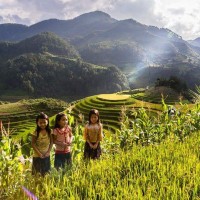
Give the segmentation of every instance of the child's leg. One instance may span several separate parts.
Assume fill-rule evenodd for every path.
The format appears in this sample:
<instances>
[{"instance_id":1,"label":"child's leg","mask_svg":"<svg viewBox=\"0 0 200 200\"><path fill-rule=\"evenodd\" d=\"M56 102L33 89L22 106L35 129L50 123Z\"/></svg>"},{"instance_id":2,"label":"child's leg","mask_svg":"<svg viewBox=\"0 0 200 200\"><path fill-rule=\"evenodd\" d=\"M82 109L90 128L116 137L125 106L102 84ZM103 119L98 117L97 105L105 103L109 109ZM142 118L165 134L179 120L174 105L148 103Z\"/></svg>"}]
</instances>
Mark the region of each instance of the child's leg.
<instances>
[{"instance_id":1,"label":"child's leg","mask_svg":"<svg viewBox=\"0 0 200 200\"><path fill-rule=\"evenodd\" d=\"M63 164L63 158L62 154L55 154L54 167L58 170L60 168L62 168Z\"/></svg>"},{"instance_id":2,"label":"child's leg","mask_svg":"<svg viewBox=\"0 0 200 200\"><path fill-rule=\"evenodd\" d=\"M94 149L91 156L92 159L96 159L100 158L101 152L100 142L97 147L97 149Z\"/></svg>"},{"instance_id":3,"label":"child's leg","mask_svg":"<svg viewBox=\"0 0 200 200\"><path fill-rule=\"evenodd\" d=\"M65 162L67 165L71 165L72 163L71 153L69 152L65 154Z\"/></svg>"},{"instance_id":4,"label":"child's leg","mask_svg":"<svg viewBox=\"0 0 200 200\"><path fill-rule=\"evenodd\" d=\"M84 151L84 159L89 159L91 156L91 149L88 142L85 142Z\"/></svg>"},{"instance_id":5,"label":"child's leg","mask_svg":"<svg viewBox=\"0 0 200 200\"><path fill-rule=\"evenodd\" d=\"M38 157L33 157L32 162L32 175L37 175L35 174L40 173L41 175L42 169L42 160L41 162L42 159Z\"/></svg>"},{"instance_id":6,"label":"child's leg","mask_svg":"<svg viewBox=\"0 0 200 200\"><path fill-rule=\"evenodd\" d=\"M41 171L42 169L41 173L43 176L50 171L51 164L50 163L50 156L42 159L42 164L41 162L42 166L41 166L42 168Z\"/></svg>"}]
</instances>

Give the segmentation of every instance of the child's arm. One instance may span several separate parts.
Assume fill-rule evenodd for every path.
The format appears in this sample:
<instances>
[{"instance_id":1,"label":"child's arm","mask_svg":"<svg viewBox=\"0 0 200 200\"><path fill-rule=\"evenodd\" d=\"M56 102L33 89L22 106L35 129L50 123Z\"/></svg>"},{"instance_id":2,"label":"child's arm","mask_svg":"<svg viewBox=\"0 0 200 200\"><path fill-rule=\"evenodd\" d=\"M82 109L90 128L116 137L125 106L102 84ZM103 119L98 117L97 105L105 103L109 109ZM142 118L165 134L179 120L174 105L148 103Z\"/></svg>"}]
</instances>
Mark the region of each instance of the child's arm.
<instances>
[{"instance_id":1,"label":"child's arm","mask_svg":"<svg viewBox=\"0 0 200 200\"><path fill-rule=\"evenodd\" d=\"M64 148L68 147L66 146L68 145L64 142L60 141L57 140L57 136L55 135L53 135L53 143L58 145Z\"/></svg>"},{"instance_id":2,"label":"child's arm","mask_svg":"<svg viewBox=\"0 0 200 200\"><path fill-rule=\"evenodd\" d=\"M84 131L84 138L87 142L91 148L94 148L94 146L90 141L88 137L87 126L86 124Z\"/></svg>"},{"instance_id":3,"label":"child's arm","mask_svg":"<svg viewBox=\"0 0 200 200\"><path fill-rule=\"evenodd\" d=\"M50 135L50 142L48 151L45 153L45 157L48 157L50 154L51 148L52 150L53 142L53 138L51 133Z\"/></svg>"},{"instance_id":4,"label":"child's arm","mask_svg":"<svg viewBox=\"0 0 200 200\"><path fill-rule=\"evenodd\" d=\"M69 128L69 134L68 132L69 136L69 141L67 143L68 146L72 146L71 145L73 138L72 131L71 127L67 127Z\"/></svg>"},{"instance_id":5,"label":"child's arm","mask_svg":"<svg viewBox=\"0 0 200 200\"><path fill-rule=\"evenodd\" d=\"M100 126L98 134L96 143L94 145L94 149L96 149L99 143L102 139L103 135L102 133L103 127L102 129L102 124L100 124Z\"/></svg>"},{"instance_id":6,"label":"child's arm","mask_svg":"<svg viewBox=\"0 0 200 200\"><path fill-rule=\"evenodd\" d=\"M37 153L40 158L44 158L44 156L38 149L36 145L36 136L32 135L32 140L31 144L33 148Z\"/></svg>"}]
</instances>

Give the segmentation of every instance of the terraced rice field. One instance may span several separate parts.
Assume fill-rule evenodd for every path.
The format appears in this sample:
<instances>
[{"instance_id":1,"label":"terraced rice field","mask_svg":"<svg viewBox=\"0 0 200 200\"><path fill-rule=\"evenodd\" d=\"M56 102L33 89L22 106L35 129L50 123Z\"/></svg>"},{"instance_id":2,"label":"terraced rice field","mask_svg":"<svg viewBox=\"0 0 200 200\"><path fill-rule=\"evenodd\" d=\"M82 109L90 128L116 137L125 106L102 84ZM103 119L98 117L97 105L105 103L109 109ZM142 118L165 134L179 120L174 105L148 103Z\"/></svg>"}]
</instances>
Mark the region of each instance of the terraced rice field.
<instances>
[{"instance_id":1,"label":"terraced rice field","mask_svg":"<svg viewBox=\"0 0 200 200\"><path fill-rule=\"evenodd\" d=\"M32 131L31 130L35 125L34 120L33 121L30 119L34 119L36 115L37 115L37 112L34 110L29 109L27 106L20 102L15 102L17 103L11 103L0 105L0 119L3 123L3 124L7 131L8 129L11 135L12 134L13 137L22 138L24 137L26 131L28 130Z\"/></svg>"},{"instance_id":2,"label":"terraced rice field","mask_svg":"<svg viewBox=\"0 0 200 200\"><path fill-rule=\"evenodd\" d=\"M134 93L133 96L135 98L139 100L145 101L153 103L161 103L163 97L164 99L166 104L173 104L177 103L181 101L184 103L189 103L188 100L187 100L178 93L172 89L170 88L162 87L158 87L156 88L152 88L148 90L144 91L139 91L138 93Z\"/></svg>"},{"instance_id":3,"label":"terraced rice field","mask_svg":"<svg viewBox=\"0 0 200 200\"><path fill-rule=\"evenodd\" d=\"M53 115L54 114L63 110L61 105L56 105L57 101L58 100L44 99L35 99L31 100L23 100L13 103L7 103L0 105L0 121L2 121L4 126L6 130L8 130L12 137L19 139L26 139L28 134L32 133L34 130L36 126L35 121L36 117L40 112L44 112L49 116Z\"/></svg>"},{"instance_id":4,"label":"terraced rice field","mask_svg":"<svg viewBox=\"0 0 200 200\"><path fill-rule=\"evenodd\" d=\"M105 132L115 133L121 126L121 116L122 110L125 110L130 119L132 117L130 114L131 110L140 108L142 107L148 110L150 114L157 115L162 109L162 96L166 104L171 105L175 105L175 107L178 107L180 102L180 94L169 88L165 88L151 88L148 90L142 89L144 88L132 90L111 94L102 94L88 97L83 99L79 101L71 107L71 113L75 118L77 122L84 124L88 119L89 110L94 108L99 110L101 122L103 123L104 131ZM189 103L187 100L183 98L181 103Z\"/></svg>"},{"instance_id":5,"label":"terraced rice field","mask_svg":"<svg viewBox=\"0 0 200 200\"><path fill-rule=\"evenodd\" d=\"M104 132L109 134L114 133L121 127L121 115L123 110L131 120L131 116L130 114L133 109L137 109L142 107L148 110L148 113L155 115L162 110L161 97L161 90L157 89L146 90L144 89L134 89L136 90L125 91L117 93L109 94L101 94L93 96L88 97L77 101L76 103L72 103L72 106L68 107L65 111L73 116L74 116L76 122L80 123L84 126L87 120L88 122L88 115L90 110L94 108L99 110L100 114L100 118L104 128ZM30 133L34 130L35 126L35 119L37 114L42 111L47 112L48 115L51 116L50 121L50 125L53 126L53 121L55 114L61 111L55 110L54 113L52 109L41 110L42 107L34 107L29 101L28 105L21 102L13 103L2 105L0 105L0 121L1 119L6 127L10 126L10 130L14 132L18 138L26 137L28 133ZM167 104L174 104L179 101L179 95L173 91L168 91L169 95L165 95L166 99L165 100ZM34 103L37 102L37 100L33 100L33 104Z\"/></svg>"},{"instance_id":6,"label":"terraced rice field","mask_svg":"<svg viewBox=\"0 0 200 200\"><path fill-rule=\"evenodd\" d=\"M79 101L79 102L74 105L71 111L71 115L73 115L78 122L82 123L88 121L88 114L90 110L94 108L99 110L100 114L100 118L104 128L104 132L109 133L107 132L114 133L119 129L120 129L121 123L121 118L122 110L125 111L128 116L131 117L129 114L132 109L137 109L141 107L144 107L148 109L152 112L158 112L161 110L162 106L159 104L154 104L146 102L141 101L134 98L129 94L115 93L113 94L102 94L88 97Z\"/></svg>"}]
</instances>

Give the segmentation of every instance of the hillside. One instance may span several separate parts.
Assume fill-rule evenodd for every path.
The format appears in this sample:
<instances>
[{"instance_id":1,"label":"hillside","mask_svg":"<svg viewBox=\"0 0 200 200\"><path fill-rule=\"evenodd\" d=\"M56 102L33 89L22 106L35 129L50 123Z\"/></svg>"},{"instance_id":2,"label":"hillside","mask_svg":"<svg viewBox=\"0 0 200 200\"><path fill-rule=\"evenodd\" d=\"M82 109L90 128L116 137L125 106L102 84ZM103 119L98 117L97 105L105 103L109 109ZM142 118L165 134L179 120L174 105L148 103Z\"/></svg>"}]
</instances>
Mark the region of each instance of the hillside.
<instances>
[{"instance_id":1,"label":"hillside","mask_svg":"<svg viewBox=\"0 0 200 200\"><path fill-rule=\"evenodd\" d=\"M99 110L100 114L101 122L103 123L104 133L108 135L112 133L116 133L120 130L123 120L123 116L127 116L131 119L133 119L132 112L139 109L143 108L148 111L149 115L156 116L163 111L162 101L162 97L167 105L175 106L180 112L185 112L184 110L180 110L180 100L183 104L187 104L187 108L191 108L194 106L190 102L183 97L180 98L180 94L173 90L169 88L165 87L160 87L156 88L151 88L147 90L142 88L133 90L127 90L122 92L106 94L101 94L90 96L68 104L62 101L54 99L39 99L21 100L14 103L2 103L0 106L0 120L3 120L4 124L6 124L10 121L12 129L13 127L17 134L22 134L24 138L35 125L34 119L39 112L45 112L50 116L52 121L56 113L63 111L71 117L75 117L73 121L83 125L88 121L88 114L91 108L95 108ZM74 126L78 124L73 124Z\"/></svg>"},{"instance_id":2,"label":"hillside","mask_svg":"<svg viewBox=\"0 0 200 200\"><path fill-rule=\"evenodd\" d=\"M0 195L2 199L27 199L29 194L33 198L39 197L41 200L52 199L58 200L63 199L99 199L103 200L112 199L136 199L140 200L147 199L196 199L200 198L199 189L200 182L199 177L200 167L199 160L200 154L199 149L200 141L199 126L198 105L196 108L185 114L178 116L168 116L164 112L156 119L148 117L147 112L137 112L138 115L133 128L129 129L125 127L116 135L112 137L105 137L101 144L103 152L99 160L84 162L82 158L83 154L84 142L82 139L82 127L78 126L73 132L74 138L72 147L73 165L62 170L56 170L51 163L51 172L44 177L33 178L31 172L31 162L32 156L26 156L24 160L22 159L25 155L21 150L21 144L12 138L6 137L0 144L0 148L2 152L0 159L0 182L1 186ZM54 160L54 153L52 149L51 159ZM106 100L110 99L107 95Z\"/></svg>"},{"instance_id":3,"label":"hillside","mask_svg":"<svg viewBox=\"0 0 200 200\"><path fill-rule=\"evenodd\" d=\"M73 44L75 48L86 62L91 62L98 65L115 65L121 69L125 75L128 75L128 81L137 88L149 85L153 85L154 81L158 78L159 74L163 74L167 77L176 72L177 77L181 78L183 76L189 88L193 88L196 84L200 84L198 79L200 72L199 66L200 62L200 50L198 45L194 46L193 43L198 44L197 40L193 42L191 41L184 41L182 37L168 29L145 25L132 19L118 20L114 19L106 13L99 11L87 13L70 20L64 20L52 19L39 22L28 27L20 25L8 24L0 25L0 41L20 41L40 33L49 31L52 32ZM154 73L150 73L148 77L144 76L144 72L148 71L149 66L155 67L157 76L155 79ZM143 79L144 85L139 80ZM16 32L12 31L16 28ZM166 73L166 68L169 72Z\"/></svg>"},{"instance_id":4,"label":"hillside","mask_svg":"<svg viewBox=\"0 0 200 200\"><path fill-rule=\"evenodd\" d=\"M42 112L46 113L49 117L55 114L56 113L63 111L69 105L65 102L57 99L44 98L40 98L42 99L37 99L21 100L13 103L5 102L0 102L0 121L2 121L6 129L9 128L12 135L12 133L17 139L27 138L27 134L34 130L36 126L35 121L37 115L41 112Z\"/></svg>"},{"instance_id":5,"label":"hillside","mask_svg":"<svg viewBox=\"0 0 200 200\"><path fill-rule=\"evenodd\" d=\"M143 108L147 110L149 114L154 116L163 111L162 101L162 97L167 105L175 106L178 110L180 106L180 102L188 104L188 107L190 107L190 102L174 90L167 87L159 87L157 88L151 88L147 90L145 89L139 89L131 90L110 94L102 94L88 97L80 100L67 109L66 112L75 117L75 120L84 125L88 119L88 114L91 109L95 108L99 110L102 124L103 122L104 132L110 135L110 133L116 133L121 127L123 119L123 115L127 115L130 119L134 119L130 112Z\"/></svg>"},{"instance_id":6,"label":"hillside","mask_svg":"<svg viewBox=\"0 0 200 200\"><path fill-rule=\"evenodd\" d=\"M15 43L3 42L0 43L0 59L2 60L6 60L10 58L14 58L15 57L23 54L34 53L39 54L37 53L42 53L47 52L56 55L65 56L68 58L76 58L80 57L78 53L72 45L68 42L62 39L56 35L52 33L46 32L44 32L24 40L20 42Z\"/></svg>"},{"instance_id":7,"label":"hillside","mask_svg":"<svg viewBox=\"0 0 200 200\"><path fill-rule=\"evenodd\" d=\"M70 109L73 113L73 108L80 108L82 113L95 106L100 110L100 116L102 121L105 125L104 130L105 135L101 143L102 151L101 159L93 161L84 162L82 158L83 156L84 142L82 138L85 122L80 125L80 121L73 126L73 138L72 153L73 161L71 166L64 168L64 171L55 169L52 162L50 173L45 176L45 178L39 177L33 180L33 175L30 173L32 156L27 152L30 152L30 140L27 139L28 134L34 130L35 117L31 116L31 122L21 120L16 127L21 129L15 129L15 137L10 137L4 133L7 126L5 119L0 130L3 135L3 140L0 141L0 148L2 152L0 159L0 187L1 185L0 196L4 199L22 198L26 199L28 194L34 195L42 200L51 199L68 199L72 198L77 199L83 198L90 199L98 199L107 200L111 196L117 199L130 199L130 190L133 194L131 197L138 199L175 199L199 199L199 193L199 173L200 169L199 160L199 145L200 141L199 132L199 106L192 104L177 104L177 93L166 88L158 88L165 92L165 97L168 92L173 92L170 104L174 103L178 111L182 111L174 114L169 114L167 104L149 103L152 97L146 90L140 89L112 94L101 94L83 99L69 106L65 111L68 115L70 122L76 122L78 118L73 119L69 114ZM53 110L53 108L64 108L66 104L60 103L56 100L35 100L21 101L16 103L0 105L0 110L7 114L20 116L20 112L28 111L36 111ZM107 125L111 122L116 125L120 125L120 128L112 135ZM130 111L129 119L124 115L125 111ZM161 91L152 89L151 92L157 93L157 97ZM147 97L142 101L137 98L139 96ZM54 153L52 148L51 160L54 160ZM117 117L117 113L120 117L116 120L111 118ZM51 118L52 123L56 113ZM9 132L13 130L8 128Z\"/></svg>"},{"instance_id":8,"label":"hillside","mask_svg":"<svg viewBox=\"0 0 200 200\"><path fill-rule=\"evenodd\" d=\"M0 57L1 61L0 68L0 91L1 93L0 100L9 100L9 96L35 97L50 97L66 99L69 101L90 95L106 92L114 92L130 88L128 82L124 74L119 69L114 66L101 66L92 64L82 61L78 53L72 45L52 33L42 33L17 43L10 43L4 42L0 44Z\"/></svg>"},{"instance_id":9,"label":"hillside","mask_svg":"<svg viewBox=\"0 0 200 200\"><path fill-rule=\"evenodd\" d=\"M200 37L197 38L193 40L189 40L188 42L193 45L197 47L200 47Z\"/></svg>"}]
</instances>

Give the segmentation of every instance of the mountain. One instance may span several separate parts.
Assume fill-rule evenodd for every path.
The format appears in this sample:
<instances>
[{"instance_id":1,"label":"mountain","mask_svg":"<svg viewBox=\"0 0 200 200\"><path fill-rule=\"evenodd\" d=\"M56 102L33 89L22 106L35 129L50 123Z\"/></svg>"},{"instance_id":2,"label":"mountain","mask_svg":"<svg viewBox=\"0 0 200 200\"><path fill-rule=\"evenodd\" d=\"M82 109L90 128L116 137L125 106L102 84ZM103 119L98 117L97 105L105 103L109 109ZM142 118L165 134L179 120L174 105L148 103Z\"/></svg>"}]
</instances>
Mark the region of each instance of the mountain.
<instances>
[{"instance_id":1,"label":"mountain","mask_svg":"<svg viewBox=\"0 0 200 200\"><path fill-rule=\"evenodd\" d=\"M71 20L63 20L53 19L45 20L27 27L23 27L23 25L13 24L0 24L0 41L11 41L15 40L16 41L23 40L26 38L28 38L40 33L45 32L52 32L63 38L68 39L72 39L86 36L92 32L104 31L110 28L111 24L112 24L118 20L113 19L107 14L100 11L96 11L90 13L84 14ZM16 30L18 30L21 25L21 29L14 34L14 31L11 32L7 31L7 34L1 34L1 32L3 33L10 29L13 30L16 25ZM15 35L14 39L13 35Z\"/></svg>"},{"instance_id":2,"label":"mountain","mask_svg":"<svg viewBox=\"0 0 200 200\"><path fill-rule=\"evenodd\" d=\"M200 37L197 38L193 40L189 40L188 42L192 45L198 47L200 47Z\"/></svg>"},{"instance_id":3,"label":"mountain","mask_svg":"<svg viewBox=\"0 0 200 200\"><path fill-rule=\"evenodd\" d=\"M19 24L13 24L9 23L7 24L0 24L0 41L17 41L20 35L27 31L28 30L28 26L23 25Z\"/></svg>"},{"instance_id":4,"label":"mountain","mask_svg":"<svg viewBox=\"0 0 200 200\"><path fill-rule=\"evenodd\" d=\"M190 88L199 83L198 79L192 80L188 80L192 78L186 75L192 73L200 74L199 70L200 60L200 47L192 42L183 40L181 36L168 29L145 25L140 23L133 19L117 20L105 13L100 11L96 11L94 12L86 13L73 19L67 20L50 19L28 26L16 25L16 32L13 31L15 25L9 24L0 25L0 41L20 41L34 36L43 32L52 32L68 42L73 46L84 61L99 65L109 66L114 65L120 69L128 78L130 83L134 86L152 85L159 76L163 76L167 70L167 75L177 72L176 76L184 78ZM12 30L8 34L5 34L7 30ZM143 76L143 84L139 81Z\"/></svg>"},{"instance_id":5,"label":"mountain","mask_svg":"<svg viewBox=\"0 0 200 200\"><path fill-rule=\"evenodd\" d=\"M5 42L1 42L0 45L0 58L1 60L15 57L22 54L31 53L40 53L47 52L56 55L61 55L65 56L69 58L78 58L79 54L71 44L65 40L52 33L47 32L43 32L30 38L28 38L22 41L15 43Z\"/></svg>"},{"instance_id":6,"label":"mountain","mask_svg":"<svg viewBox=\"0 0 200 200\"><path fill-rule=\"evenodd\" d=\"M51 33L42 33L21 41L13 43L3 42L0 45L0 58L1 62L0 67L0 93L1 98L6 96L21 95L31 97L39 97L43 96L48 97L53 97L73 100L83 97L99 93L114 92L121 90L129 89L129 85L126 77L116 66L99 66L82 61L80 56L73 46L68 42Z\"/></svg>"}]
</instances>

